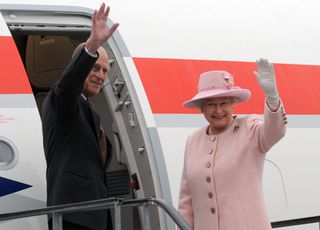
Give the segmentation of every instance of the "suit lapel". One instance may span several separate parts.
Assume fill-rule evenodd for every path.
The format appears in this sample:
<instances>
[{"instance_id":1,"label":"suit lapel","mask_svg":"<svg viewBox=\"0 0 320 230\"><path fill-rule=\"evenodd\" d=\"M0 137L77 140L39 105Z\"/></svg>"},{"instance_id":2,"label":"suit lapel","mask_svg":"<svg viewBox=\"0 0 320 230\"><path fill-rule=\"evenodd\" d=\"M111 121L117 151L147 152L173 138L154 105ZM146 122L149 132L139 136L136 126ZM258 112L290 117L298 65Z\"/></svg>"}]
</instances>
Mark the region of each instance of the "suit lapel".
<instances>
[{"instance_id":1,"label":"suit lapel","mask_svg":"<svg viewBox=\"0 0 320 230\"><path fill-rule=\"evenodd\" d=\"M94 125L95 132L98 143L99 142L100 126L101 122L100 124L100 118L98 114L91 108L92 109L90 109Z\"/></svg>"},{"instance_id":2,"label":"suit lapel","mask_svg":"<svg viewBox=\"0 0 320 230\"><path fill-rule=\"evenodd\" d=\"M87 121L90 125L95 135L97 141L99 144L99 140L100 124L100 118L99 116L93 109L85 99L81 97L80 101L81 101L82 106L85 110L86 117Z\"/></svg>"}]
</instances>

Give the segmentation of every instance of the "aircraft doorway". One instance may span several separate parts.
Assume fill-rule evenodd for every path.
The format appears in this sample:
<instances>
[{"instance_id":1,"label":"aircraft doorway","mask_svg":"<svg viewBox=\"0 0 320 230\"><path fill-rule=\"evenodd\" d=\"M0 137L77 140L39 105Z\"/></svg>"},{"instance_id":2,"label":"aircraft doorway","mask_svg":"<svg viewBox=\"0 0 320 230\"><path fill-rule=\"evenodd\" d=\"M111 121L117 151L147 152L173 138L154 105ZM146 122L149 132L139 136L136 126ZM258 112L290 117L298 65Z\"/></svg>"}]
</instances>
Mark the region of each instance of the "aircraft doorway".
<instances>
[{"instance_id":1,"label":"aircraft doorway","mask_svg":"<svg viewBox=\"0 0 320 230\"><path fill-rule=\"evenodd\" d=\"M108 74L108 79L99 95L93 99L93 103L102 120L103 128L114 146L114 153L110 168L107 173L107 182L111 196L127 198L143 198L152 196L163 197L157 171L153 164L153 153L146 129L138 107L139 103L135 98L134 93L125 80L124 73L129 74L123 67L115 41L111 40L105 47L109 56L111 69ZM66 13L56 14L56 12L29 11L17 10L1 11L15 42L29 79L39 112L41 118L42 104L51 86L58 80L71 57L74 48L89 36L91 20L87 13L82 13L70 15ZM122 226L126 229L142 229L143 221L139 208L125 208L122 212ZM165 229L169 226L163 213L155 208L150 209L150 219L151 229ZM10 21L15 14L14 21ZM60 24L51 23L54 21Z\"/></svg>"}]
</instances>

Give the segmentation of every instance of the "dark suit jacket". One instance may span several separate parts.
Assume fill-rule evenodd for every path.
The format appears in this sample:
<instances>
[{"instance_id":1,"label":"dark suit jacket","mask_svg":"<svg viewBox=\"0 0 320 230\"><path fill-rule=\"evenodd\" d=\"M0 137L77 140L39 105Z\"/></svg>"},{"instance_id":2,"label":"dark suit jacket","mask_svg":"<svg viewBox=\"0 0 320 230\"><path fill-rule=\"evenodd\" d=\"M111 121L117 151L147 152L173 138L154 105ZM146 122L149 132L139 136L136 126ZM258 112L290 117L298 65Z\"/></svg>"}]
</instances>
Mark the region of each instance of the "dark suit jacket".
<instances>
[{"instance_id":1,"label":"dark suit jacket","mask_svg":"<svg viewBox=\"0 0 320 230\"><path fill-rule=\"evenodd\" d=\"M92 67L97 59L90 56L82 49L80 53L73 58L63 73L61 78L51 89L44 103L42 115L43 135L44 148L47 165L47 206L85 201L105 198L108 196L106 182L106 168L110 161L112 155L110 142L107 140L108 147L107 162L103 166L99 144L100 119L97 113L91 109L87 102L81 95L83 88L84 82ZM67 221L82 225L97 230L106 230L107 220L107 211L102 210L63 215L63 219Z\"/></svg>"}]
</instances>

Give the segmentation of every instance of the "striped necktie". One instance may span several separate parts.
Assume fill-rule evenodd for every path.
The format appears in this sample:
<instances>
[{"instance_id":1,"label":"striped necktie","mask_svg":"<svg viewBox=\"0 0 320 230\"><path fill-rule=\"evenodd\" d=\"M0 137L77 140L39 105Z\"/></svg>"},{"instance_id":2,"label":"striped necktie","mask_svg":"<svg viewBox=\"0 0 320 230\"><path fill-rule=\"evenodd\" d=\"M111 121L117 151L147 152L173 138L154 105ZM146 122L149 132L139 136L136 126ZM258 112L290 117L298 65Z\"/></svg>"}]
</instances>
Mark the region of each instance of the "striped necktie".
<instances>
[{"instance_id":1,"label":"striped necktie","mask_svg":"<svg viewBox=\"0 0 320 230\"><path fill-rule=\"evenodd\" d=\"M101 152L102 162L103 160L103 165L105 165L107 156L107 149L106 136L104 131L102 127L100 127L99 143Z\"/></svg>"}]
</instances>

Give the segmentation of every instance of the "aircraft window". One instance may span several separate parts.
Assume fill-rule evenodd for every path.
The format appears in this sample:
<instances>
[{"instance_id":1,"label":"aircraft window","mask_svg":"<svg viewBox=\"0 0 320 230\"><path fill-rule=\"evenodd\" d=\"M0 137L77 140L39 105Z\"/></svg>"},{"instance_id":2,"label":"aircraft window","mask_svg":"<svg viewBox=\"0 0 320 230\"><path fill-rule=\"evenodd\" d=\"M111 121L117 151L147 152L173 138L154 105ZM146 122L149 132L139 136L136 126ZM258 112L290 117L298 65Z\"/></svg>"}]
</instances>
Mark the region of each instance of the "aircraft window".
<instances>
[{"instance_id":1,"label":"aircraft window","mask_svg":"<svg viewBox=\"0 0 320 230\"><path fill-rule=\"evenodd\" d=\"M0 169L9 169L15 166L17 162L17 153L16 149L13 144L14 143L9 142L9 140L4 140L3 137L0 137Z\"/></svg>"}]
</instances>

